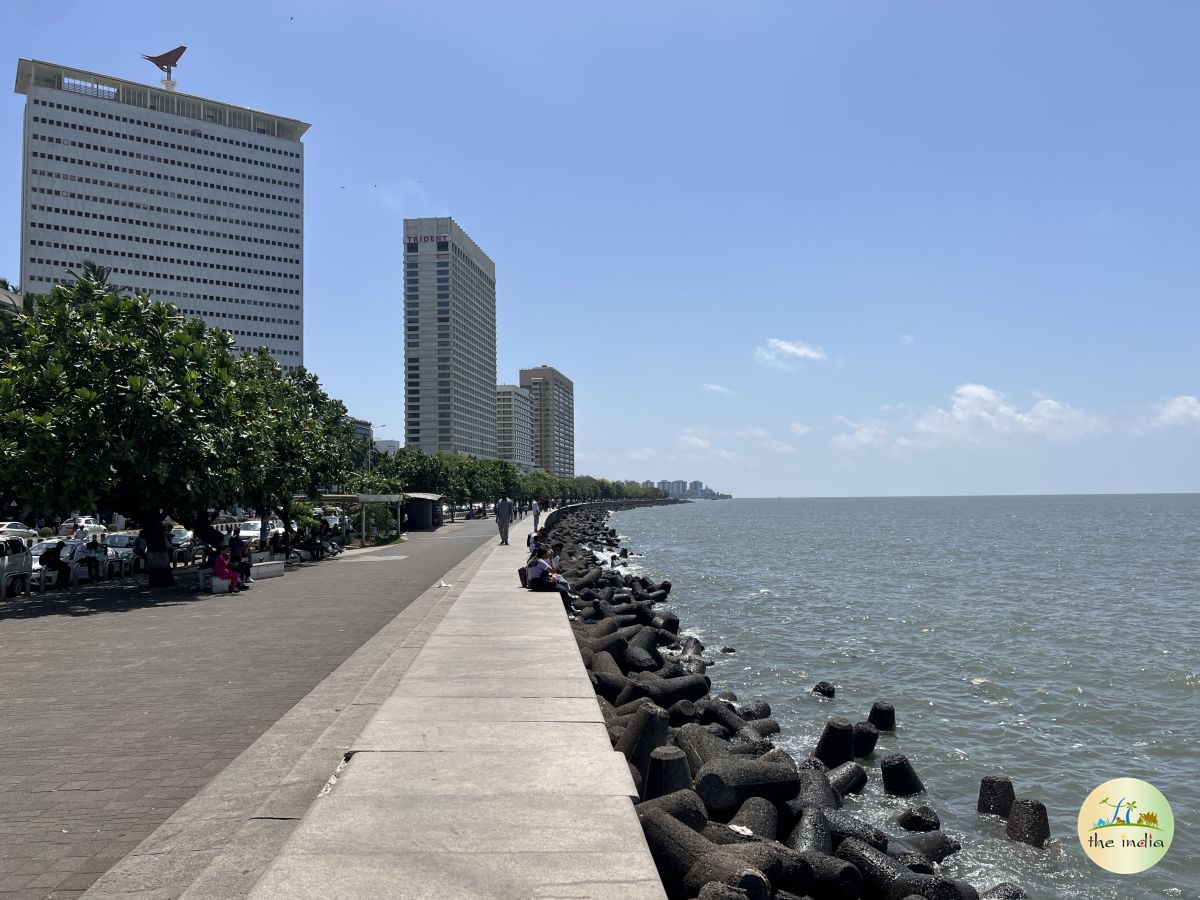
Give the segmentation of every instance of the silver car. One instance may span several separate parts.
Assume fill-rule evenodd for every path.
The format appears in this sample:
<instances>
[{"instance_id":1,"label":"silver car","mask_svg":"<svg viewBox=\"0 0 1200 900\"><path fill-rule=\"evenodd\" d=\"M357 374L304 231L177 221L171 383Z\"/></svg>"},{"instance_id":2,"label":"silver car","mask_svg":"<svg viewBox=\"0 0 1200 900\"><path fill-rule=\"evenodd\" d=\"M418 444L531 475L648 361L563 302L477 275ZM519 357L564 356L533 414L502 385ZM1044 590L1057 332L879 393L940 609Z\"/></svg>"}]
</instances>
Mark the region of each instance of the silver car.
<instances>
[{"instance_id":1,"label":"silver car","mask_svg":"<svg viewBox=\"0 0 1200 900\"><path fill-rule=\"evenodd\" d=\"M34 529L20 522L8 521L10 522L0 522L0 538L7 537L13 537L25 539L36 539L39 533Z\"/></svg>"}]
</instances>

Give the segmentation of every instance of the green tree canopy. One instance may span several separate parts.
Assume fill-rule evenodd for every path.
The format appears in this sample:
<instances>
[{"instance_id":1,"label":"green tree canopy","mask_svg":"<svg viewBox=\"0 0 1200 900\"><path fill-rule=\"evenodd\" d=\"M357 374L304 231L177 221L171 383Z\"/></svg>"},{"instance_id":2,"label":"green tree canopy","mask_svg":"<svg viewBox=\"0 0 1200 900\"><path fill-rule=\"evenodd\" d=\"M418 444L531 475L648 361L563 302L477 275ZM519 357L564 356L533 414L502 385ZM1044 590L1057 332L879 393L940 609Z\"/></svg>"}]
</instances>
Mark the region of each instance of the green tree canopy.
<instances>
[{"instance_id":1,"label":"green tree canopy","mask_svg":"<svg viewBox=\"0 0 1200 900\"><path fill-rule=\"evenodd\" d=\"M238 406L231 388L235 373L230 334L180 317L175 307L121 294L108 285L108 270L86 263L76 282L39 299L35 310L18 321L10 344L0 361L0 479L16 495L49 508L112 509L136 518L146 530L152 553L151 582L171 580L157 523L169 516L193 528L206 526L208 510L221 507L238 494L238 480L231 462L237 449Z\"/></svg>"}]
</instances>

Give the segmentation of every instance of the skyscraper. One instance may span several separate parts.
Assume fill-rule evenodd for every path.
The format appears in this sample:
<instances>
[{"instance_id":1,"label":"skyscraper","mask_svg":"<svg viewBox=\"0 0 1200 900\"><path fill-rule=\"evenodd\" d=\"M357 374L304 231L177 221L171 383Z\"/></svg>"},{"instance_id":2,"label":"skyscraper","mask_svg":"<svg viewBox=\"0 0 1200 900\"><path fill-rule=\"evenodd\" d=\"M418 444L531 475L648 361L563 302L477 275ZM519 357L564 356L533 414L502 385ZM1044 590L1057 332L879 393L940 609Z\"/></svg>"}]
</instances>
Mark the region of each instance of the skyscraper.
<instances>
[{"instance_id":1,"label":"skyscraper","mask_svg":"<svg viewBox=\"0 0 1200 900\"><path fill-rule=\"evenodd\" d=\"M405 443L428 452L457 452L479 457L496 457L496 312L495 267L490 257L450 218L423 218L404 221Z\"/></svg>"},{"instance_id":2,"label":"skyscraper","mask_svg":"<svg viewBox=\"0 0 1200 900\"><path fill-rule=\"evenodd\" d=\"M497 415L497 457L509 461L521 472L531 471L534 467L534 441L532 397L529 391L516 385L496 385Z\"/></svg>"},{"instance_id":3,"label":"skyscraper","mask_svg":"<svg viewBox=\"0 0 1200 900\"><path fill-rule=\"evenodd\" d=\"M18 64L15 92L25 95L20 282L24 289L43 294L86 259L111 269L110 282L176 305L185 313L232 332L242 350L265 346L284 367L303 364L303 146L300 139L309 126L296 120L173 91L174 81L156 87L49 63L22 59Z\"/></svg>"},{"instance_id":4,"label":"skyscraper","mask_svg":"<svg viewBox=\"0 0 1200 900\"><path fill-rule=\"evenodd\" d=\"M530 391L534 409L534 457L536 466L555 476L574 478L574 413L573 382L552 367L543 366L538 368L520 370L520 386Z\"/></svg>"}]
</instances>

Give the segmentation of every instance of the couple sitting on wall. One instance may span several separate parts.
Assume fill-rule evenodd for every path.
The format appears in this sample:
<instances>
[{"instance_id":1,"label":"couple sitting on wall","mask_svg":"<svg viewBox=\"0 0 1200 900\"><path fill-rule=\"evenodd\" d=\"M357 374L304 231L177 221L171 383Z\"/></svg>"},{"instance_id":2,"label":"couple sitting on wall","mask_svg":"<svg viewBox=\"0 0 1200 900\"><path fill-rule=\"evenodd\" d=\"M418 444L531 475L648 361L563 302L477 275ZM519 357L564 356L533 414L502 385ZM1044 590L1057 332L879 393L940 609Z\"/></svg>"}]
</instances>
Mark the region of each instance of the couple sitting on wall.
<instances>
[{"instance_id":1,"label":"couple sitting on wall","mask_svg":"<svg viewBox=\"0 0 1200 900\"><path fill-rule=\"evenodd\" d=\"M557 591L562 599L564 607L570 618L574 618L574 610L571 604L572 595L570 585L559 572L560 560L559 554L563 545L557 542L548 548L535 542L532 556L524 570L525 575L524 582L529 589L536 591Z\"/></svg>"}]
</instances>

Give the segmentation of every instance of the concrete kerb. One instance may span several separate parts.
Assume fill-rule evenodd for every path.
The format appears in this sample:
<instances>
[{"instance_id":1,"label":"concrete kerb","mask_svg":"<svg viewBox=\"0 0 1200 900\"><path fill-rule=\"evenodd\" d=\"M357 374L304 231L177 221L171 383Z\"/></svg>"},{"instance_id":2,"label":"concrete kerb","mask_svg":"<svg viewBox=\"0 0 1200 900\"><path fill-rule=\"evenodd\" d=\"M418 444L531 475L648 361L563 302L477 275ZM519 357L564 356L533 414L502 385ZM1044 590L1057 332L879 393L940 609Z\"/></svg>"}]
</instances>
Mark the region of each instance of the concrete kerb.
<instances>
[{"instance_id":1,"label":"concrete kerb","mask_svg":"<svg viewBox=\"0 0 1200 900\"><path fill-rule=\"evenodd\" d=\"M532 594L519 588L514 571L523 552L494 546L444 615L422 623L436 623L394 689L353 742L349 761L325 795L311 806L250 895L255 900L288 897L516 897L543 896L661 898L665 895L630 800L636 793L624 755L614 752L570 626L556 594Z\"/></svg>"},{"instance_id":2,"label":"concrete kerb","mask_svg":"<svg viewBox=\"0 0 1200 900\"><path fill-rule=\"evenodd\" d=\"M308 694L205 787L96 882L84 895L88 899L142 897L232 898L246 895L293 831L299 819L343 761L353 741L414 660L420 645L466 586L487 557L491 538L440 579L451 587L434 586L420 595Z\"/></svg>"}]
</instances>

